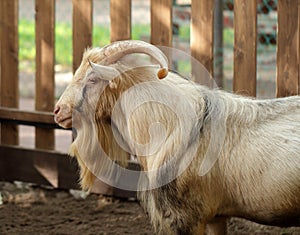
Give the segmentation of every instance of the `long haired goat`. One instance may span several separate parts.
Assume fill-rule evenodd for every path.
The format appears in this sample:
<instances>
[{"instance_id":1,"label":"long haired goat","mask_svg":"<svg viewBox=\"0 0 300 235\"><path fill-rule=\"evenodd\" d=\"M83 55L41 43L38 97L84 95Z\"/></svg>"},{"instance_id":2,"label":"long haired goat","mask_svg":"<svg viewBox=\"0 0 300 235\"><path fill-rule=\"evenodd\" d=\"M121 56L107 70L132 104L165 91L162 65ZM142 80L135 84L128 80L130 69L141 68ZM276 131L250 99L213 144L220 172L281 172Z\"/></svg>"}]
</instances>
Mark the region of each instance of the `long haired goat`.
<instances>
[{"instance_id":1,"label":"long haired goat","mask_svg":"<svg viewBox=\"0 0 300 235\"><path fill-rule=\"evenodd\" d=\"M100 146L112 160L123 162L129 157L125 147L119 145L114 132L122 138L122 144L127 146L127 150L136 155L144 171L157 170L176 156L176 161L161 176L149 174L147 180L141 181L140 188L154 184L166 177L173 176L177 177L158 187L140 191L139 196L142 205L148 214L156 232L160 234L204 234L205 224L210 224L210 231L218 233L225 231L223 218L234 216L245 218L263 224L282 226L300 226L300 96L266 100L255 100L217 90L212 90L184 79L173 73L166 74L167 61L162 53L149 44L135 41L122 41L106 47L104 51L92 49L85 54L79 73L87 75L81 77L80 97L74 100L70 105L70 88L66 90L55 109L56 121L64 127L71 125L70 112L75 110L79 115L89 110L94 110L93 116L88 115L78 121L78 134L71 148L71 154L76 156L80 165L82 186L87 189L91 188L98 168L106 168L95 157L89 158ZM174 102L180 103L180 97L186 99L190 106L182 107L182 111L189 113L192 108L194 116L187 122L181 122L171 109L160 103L150 102L143 104L131 113L126 113L128 108L134 101L148 97L164 96L169 90L177 91ZM147 149L149 156L134 149L133 140L144 146L151 141L151 123L161 122L164 127L164 138L156 150ZM148 54L159 62L161 69L149 66L130 68L122 63L122 56L136 52ZM199 175L199 170L207 158L217 160L209 171ZM133 87L151 82L159 85L154 89L140 89L136 92L127 93ZM112 120L113 111L117 104L122 115L117 116L124 125L115 125ZM187 139L182 138L182 131L189 134ZM95 59L91 54L103 56ZM88 73L82 73L83 66ZM130 135L123 135L127 131ZM225 134L221 139L220 134Z\"/></svg>"}]
</instances>

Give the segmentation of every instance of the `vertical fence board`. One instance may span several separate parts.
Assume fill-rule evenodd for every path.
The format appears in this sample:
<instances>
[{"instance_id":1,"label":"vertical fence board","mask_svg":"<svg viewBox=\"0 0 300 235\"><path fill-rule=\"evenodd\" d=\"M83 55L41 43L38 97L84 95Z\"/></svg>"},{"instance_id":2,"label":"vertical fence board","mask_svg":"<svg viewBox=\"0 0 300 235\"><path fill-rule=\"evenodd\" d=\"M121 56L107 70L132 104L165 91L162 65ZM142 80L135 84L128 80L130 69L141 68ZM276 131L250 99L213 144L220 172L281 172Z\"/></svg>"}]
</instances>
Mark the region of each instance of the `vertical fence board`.
<instances>
[{"instance_id":1,"label":"vertical fence board","mask_svg":"<svg viewBox=\"0 0 300 235\"><path fill-rule=\"evenodd\" d=\"M18 0L1 0L0 17L0 25L1 29L0 34L1 48L1 52L0 59L1 57L0 74L1 83L0 88L1 88L0 95L0 104L1 106L17 108L19 100L18 83ZM5 124L1 124L1 144L5 144L18 145L18 127L15 125Z\"/></svg>"},{"instance_id":2,"label":"vertical fence board","mask_svg":"<svg viewBox=\"0 0 300 235\"><path fill-rule=\"evenodd\" d=\"M165 46L170 47L172 46L172 0L151 0L151 37L150 42L155 45Z\"/></svg>"},{"instance_id":3,"label":"vertical fence board","mask_svg":"<svg viewBox=\"0 0 300 235\"><path fill-rule=\"evenodd\" d=\"M298 0L298 96L300 93L300 0Z\"/></svg>"},{"instance_id":4,"label":"vertical fence board","mask_svg":"<svg viewBox=\"0 0 300 235\"><path fill-rule=\"evenodd\" d=\"M86 48L92 46L92 40L93 12L93 0L73 0L73 56L73 71L74 73L79 66L81 62L83 53Z\"/></svg>"},{"instance_id":5,"label":"vertical fence board","mask_svg":"<svg viewBox=\"0 0 300 235\"><path fill-rule=\"evenodd\" d=\"M298 5L297 1L293 0L278 0L278 32L277 59L277 97L282 97L286 96L295 95L298 93L299 83L299 65L298 50L295 50L295 48L299 48L298 40L299 36L297 24L298 24Z\"/></svg>"},{"instance_id":6,"label":"vertical fence board","mask_svg":"<svg viewBox=\"0 0 300 235\"><path fill-rule=\"evenodd\" d=\"M131 0L110 0L110 18L111 22L110 26L111 30L110 37L111 42L122 40L130 39L131 37Z\"/></svg>"},{"instance_id":7,"label":"vertical fence board","mask_svg":"<svg viewBox=\"0 0 300 235\"><path fill-rule=\"evenodd\" d=\"M224 46L223 45L223 27L224 29L223 20L224 20L223 13L223 6L224 8L223 0L215 0L215 6L214 15L215 13L214 20L215 20L214 25L214 78L216 83L218 87L223 87L223 69L224 65L223 60L224 60L223 55Z\"/></svg>"},{"instance_id":8,"label":"vertical fence board","mask_svg":"<svg viewBox=\"0 0 300 235\"><path fill-rule=\"evenodd\" d=\"M234 0L234 32L235 36L234 53L234 73L233 90L241 94L249 96L256 96L256 67L257 59L256 55L257 43L257 0Z\"/></svg>"},{"instance_id":9,"label":"vertical fence board","mask_svg":"<svg viewBox=\"0 0 300 235\"><path fill-rule=\"evenodd\" d=\"M35 106L36 110L41 111L52 111L54 104L54 91L55 87L54 80L54 66L55 54L54 39L55 17L55 0L36 0L36 89ZM54 130L52 130L41 128L36 128L36 132L35 145L37 148L48 149L54 149Z\"/></svg>"},{"instance_id":10,"label":"vertical fence board","mask_svg":"<svg viewBox=\"0 0 300 235\"><path fill-rule=\"evenodd\" d=\"M204 66L211 76L213 73L213 61L214 57L213 53L214 39L214 0L192 0L191 19L191 55ZM199 73L199 64L192 62L192 73L196 81L200 82L201 84L211 86L211 81L208 81L206 76L203 77L203 73Z\"/></svg>"}]
</instances>

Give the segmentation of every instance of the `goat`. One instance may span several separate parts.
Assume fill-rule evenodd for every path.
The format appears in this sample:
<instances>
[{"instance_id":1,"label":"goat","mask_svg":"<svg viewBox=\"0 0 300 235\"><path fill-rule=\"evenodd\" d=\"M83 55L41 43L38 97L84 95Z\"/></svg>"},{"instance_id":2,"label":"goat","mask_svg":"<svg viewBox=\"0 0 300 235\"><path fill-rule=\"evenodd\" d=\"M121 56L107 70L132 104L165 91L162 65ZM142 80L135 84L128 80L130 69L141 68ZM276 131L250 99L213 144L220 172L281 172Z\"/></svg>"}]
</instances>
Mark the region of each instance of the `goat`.
<instances>
[{"instance_id":1,"label":"goat","mask_svg":"<svg viewBox=\"0 0 300 235\"><path fill-rule=\"evenodd\" d=\"M98 168L106 170L107 165L101 166L102 162L94 156L99 145L111 159L125 162L130 153L136 155L143 170L148 173L140 182L138 196L154 227L155 232L159 234L204 234L206 223L208 231L214 234L226 233L225 223L227 217L235 216L245 218L263 224L279 226L300 226L300 96L265 100L256 100L218 90L212 90L187 80L176 74L167 72L168 61L161 51L149 44L138 41L121 41L110 45L102 49L94 49L86 51L81 65L75 74L73 81L64 93L55 108L55 121L63 127L71 127L72 110L80 117L76 124L78 134L70 149L70 154L77 157L81 170L81 183L83 188L88 189L92 188L94 176L99 173ZM128 114L127 108L136 100L142 99L145 95L149 97L164 96L168 90L176 91L173 102L180 104L180 98L186 99L189 105L182 107L182 112L191 114L191 119L186 122L181 122L171 109L159 103L147 102ZM155 59L160 65L161 69L151 66L140 66L136 68L130 68L122 63L121 58L130 53L146 53ZM142 145L152 141L151 123L160 121L164 126L164 138L159 140L155 150L146 147L146 152L140 153L131 142L137 142ZM140 89L136 92L129 92L133 87L148 83L159 84L153 89ZM113 115L116 106L122 115ZM188 133L187 139L182 139L182 132ZM220 138L218 133L224 133L224 139ZM169 168L161 168L170 162ZM161 135L159 128L153 129ZM82 94L75 99L75 93ZM165 95L164 99L173 99ZM86 112L90 115L82 116ZM160 184L161 180L167 184ZM208 172L203 168L208 167Z\"/></svg>"}]
</instances>

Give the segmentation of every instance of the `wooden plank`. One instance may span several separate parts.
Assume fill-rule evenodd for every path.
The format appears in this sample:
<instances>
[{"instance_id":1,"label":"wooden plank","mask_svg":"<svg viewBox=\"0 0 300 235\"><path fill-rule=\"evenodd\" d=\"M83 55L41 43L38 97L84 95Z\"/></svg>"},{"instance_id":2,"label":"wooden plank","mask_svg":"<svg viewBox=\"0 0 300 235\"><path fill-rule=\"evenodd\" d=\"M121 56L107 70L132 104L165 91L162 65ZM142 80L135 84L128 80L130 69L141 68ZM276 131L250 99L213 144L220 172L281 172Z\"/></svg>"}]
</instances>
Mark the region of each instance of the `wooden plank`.
<instances>
[{"instance_id":1,"label":"wooden plank","mask_svg":"<svg viewBox=\"0 0 300 235\"><path fill-rule=\"evenodd\" d=\"M234 33L235 37L234 52L234 73L233 90L238 93L249 96L256 96L256 68L257 58L256 54L257 44L257 0L234 0Z\"/></svg>"},{"instance_id":2,"label":"wooden plank","mask_svg":"<svg viewBox=\"0 0 300 235\"><path fill-rule=\"evenodd\" d=\"M4 122L8 123L25 125L36 126L45 128L58 129L62 129L61 127L57 125L54 121L54 116L53 114L49 112L31 111L22 111L17 109L0 107L0 122Z\"/></svg>"},{"instance_id":3,"label":"wooden plank","mask_svg":"<svg viewBox=\"0 0 300 235\"><path fill-rule=\"evenodd\" d=\"M213 62L214 56L213 52L214 42L214 0L192 0L191 19L191 56L197 61L192 61L192 75L195 81L203 85L211 86L212 82L211 78L213 73ZM210 76L208 76L207 72L202 70L199 66L199 62L205 67L208 72Z\"/></svg>"},{"instance_id":4,"label":"wooden plank","mask_svg":"<svg viewBox=\"0 0 300 235\"><path fill-rule=\"evenodd\" d=\"M110 38L111 42L122 40L126 40L131 38L131 0L110 0L110 22L111 20L110 27Z\"/></svg>"},{"instance_id":5,"label":"wooden plank","mask_svg":"<svg viewBox=\"0 0 300 235\"><path fill-rule=\"evenodd\" d=\"M277 49L277 97L282 97L287 96L294 95L298 94L299 86L299 64L298 51L294 49L299 47L298 41L299 39L299 31L297 26L298 24L298 8L297 1L293 0L278 0L278 35L277 42L278 40Z\"/></svg>"},{"instance_id":6,"label":"wooden plank","mask_svg":"<svg viewBox=\"0 0 300 235\"><path fill-rule=\"evenodd\" d=\"M298 96L300 93L300 0L298 0Z\"/></svg>"},{"instance_id":7,"label":"wooden plank","mask_svg":"<svg viewBox=\"0 0 300 235\"><path fill-rule=\"evenodd\" d=\"M77 177L78 168L75 160L71 161L69 157L65 154L60 153L52 151L38 150L33 150L17 147L0 146L0 180L7 181L11 181L16 180L35 183L41 185L48 185L57 188L73 188L78 189L79 187L77 183L78 181L78 175ZM43 162L45 166L46 165L54 165L50 162L55 162L55 169L48 167L44 169L40 166L35 163L37 158L39 162ZM60 178L64 178L63 182L59 181Z\"/></svg>"},{"instance_id":8,"label":"wooden plank","mask_svg":"<svg viewBox=\"0 0 300 235\"><path fill-rule=\"evenodd\" d=\"M0 66L0 78L1 82L0 87L0 105L7 107L13 107L17 108L19 103L18 80L18 0L1 0L0 15L0 23L1 31L0 29L1 52L0 59L1 57ZM0 142L3 144L7 144L18 145L18 127L15 125L6 124L2 124L1 129Z\"/></svg>"},{"instance_id":9,"label":"wooden plank","mask_svg":"<svg viewBox=\"0 0 300 235\"><path fill-rule=\"evenodd\" d=\"M75 159L68 156L68 155L53 151L45 150L34 150L18 147L4 146L0 146L0 181L13 181L15 180L34 183L41 185L47 185L55 188L70 189L79 189L79 184L78 171L79 173L78 165ZM136 196L136 192L128 191L114 188L97 179L96 180L92 192L102 194L127 198ZM139 168L136 163L129 163L129 169L134 170L138 170ZM55 166L51 168L47 167L50 165ZM36 165L37 159L40 164ZM55 165L52 164L54 161Z\"/></svg>"},{"instance_id":10,"label":"wooden plank","mask_svg":"<svg viewBox=\"0 0 300 235\"><path fill-rule=\"evenodd\" d=\"M54 39L55 17L55 0L36 0L36 87L35 106L36 110L41 111L52 111L54 107L54 91L55 87L54 76L55 54ZM35 145L37 148L48 149L54 149L54 130L45 129L41 128L36 128L36 132Z\"/></svg>"},{"instance_id":11,"label":"wooden plank","mask_svg":"<svg viewBox=\"0 0 300 235\"><path fill-rule=\"evenodd\" d=\"M223 6L224 8L223 0L213 0L215 1L214 16L214 72L213 70L214 74L213 76L216 83L219 88L223 88L223 79L224 71L223 73L224 61L223 52L224 48L223 43L223 31L224 27L223 23L224 19L223 14Z\"/></svg>"},{"instance_id":12,"label":"wooden plank","mask_svg":"<svg viewBox=\"0 0 300 235\"><path fill-rule=\"evenodd\" d=\"M73 72L77 71L76 70L80 65L84 51L87 47L91 47L92 45L92 38L93 6L93 0L72 0L73 6Z\"/></svg>"},{"instance_id":13,"label":"wooden plank","mask_svg":"<svg viewBox=\"0 0 300 235\"><path fill-rule=\"evenodd\" d=\"M151 37L150 42L155 45L170 47L172 46L172 0L151 0Z\"/></svg>"}]
</instances>

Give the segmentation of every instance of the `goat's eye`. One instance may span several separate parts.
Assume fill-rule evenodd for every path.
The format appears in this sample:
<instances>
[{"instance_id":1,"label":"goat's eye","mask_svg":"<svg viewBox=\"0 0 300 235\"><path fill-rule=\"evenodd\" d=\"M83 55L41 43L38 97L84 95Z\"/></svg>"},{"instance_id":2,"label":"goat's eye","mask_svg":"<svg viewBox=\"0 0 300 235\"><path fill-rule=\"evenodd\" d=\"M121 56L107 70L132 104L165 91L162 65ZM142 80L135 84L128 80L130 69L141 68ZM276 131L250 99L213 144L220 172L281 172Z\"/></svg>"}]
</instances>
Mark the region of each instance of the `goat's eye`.
<instances>
[{"instance_id":1,"label":"goat's eye","mask_svg":"<svg viewBox=\"0 0 300 235\"><path fill-rule=\"evenodd\" d=\"M93 76L94 77L90 77L88 80L88 83L92 84L96 84L98 79L97 78Z\"/></svg>"}]
</instances>

